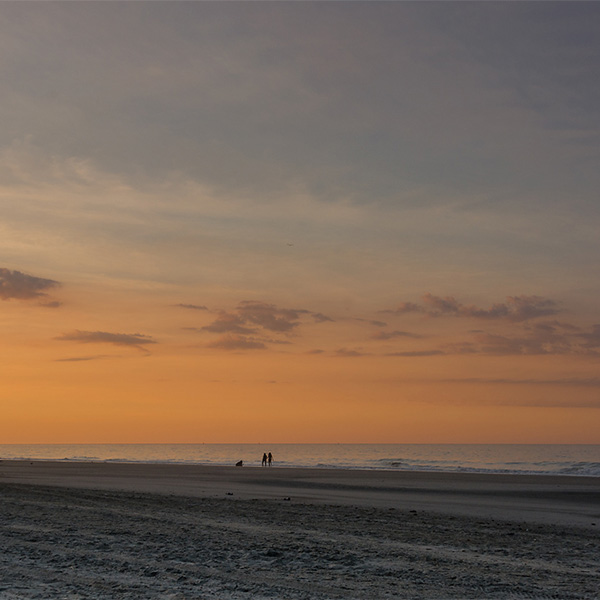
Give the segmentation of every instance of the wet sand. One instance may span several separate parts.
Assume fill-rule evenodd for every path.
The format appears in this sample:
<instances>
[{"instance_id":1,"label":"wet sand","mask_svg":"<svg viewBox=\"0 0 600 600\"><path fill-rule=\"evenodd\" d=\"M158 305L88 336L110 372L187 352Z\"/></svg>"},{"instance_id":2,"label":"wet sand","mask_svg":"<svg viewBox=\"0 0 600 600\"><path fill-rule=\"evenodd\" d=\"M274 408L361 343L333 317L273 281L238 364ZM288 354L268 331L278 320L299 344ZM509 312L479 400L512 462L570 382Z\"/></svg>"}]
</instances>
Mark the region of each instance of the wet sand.
<instances>
[{"instance_id":1,"label":"wet sand","mask_svg":"<svg viewBox=\"0 0 600 600\"><path fill-rule=\"evenodd\" d=\"M264 468L62 462L1 461L0 466L1 549L0 598L78 598L280 599L475 598L597 598L600 575L600 479L595 478Z\"/></svg>"}]
</instances>

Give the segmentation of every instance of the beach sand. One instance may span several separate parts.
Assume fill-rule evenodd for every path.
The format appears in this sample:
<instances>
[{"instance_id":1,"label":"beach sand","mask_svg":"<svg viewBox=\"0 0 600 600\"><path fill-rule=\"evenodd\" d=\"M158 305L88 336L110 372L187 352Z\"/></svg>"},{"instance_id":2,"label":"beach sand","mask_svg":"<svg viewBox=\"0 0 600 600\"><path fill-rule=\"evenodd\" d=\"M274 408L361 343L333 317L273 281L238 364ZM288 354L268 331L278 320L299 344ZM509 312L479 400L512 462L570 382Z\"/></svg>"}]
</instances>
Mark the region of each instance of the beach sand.
<instances>
[{"instance_id":1,"label":"beach sand","mask_svg":"<svg viewBox=\"0 0 600 600\"><path fill-rule=\"evenodd\" d=\"M219 600L306 599L515 599L588 599L600 597L600 478L331 470L64 462L0 461L0 599L158 598Z\"/></svg>"}]
</instances>

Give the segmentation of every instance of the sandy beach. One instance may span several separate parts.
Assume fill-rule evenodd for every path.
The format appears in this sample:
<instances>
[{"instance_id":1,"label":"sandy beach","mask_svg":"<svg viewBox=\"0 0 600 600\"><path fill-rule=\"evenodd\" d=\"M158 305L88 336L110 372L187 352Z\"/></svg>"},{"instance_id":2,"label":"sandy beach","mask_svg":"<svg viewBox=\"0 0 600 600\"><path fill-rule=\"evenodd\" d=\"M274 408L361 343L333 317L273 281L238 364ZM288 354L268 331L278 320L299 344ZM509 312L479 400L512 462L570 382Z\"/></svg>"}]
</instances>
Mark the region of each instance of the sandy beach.
<instances>
[{"instance_id":1,"label":"sandy beach","mask_svg":"<svg viewBox=\"0 0 600 600\"><path fill-rule=\"evenodd\" d=\"M475 598L488 599L599 598L600 562L600 478L568 477L230 467L68 462L0 461L1 532L0 599L109 598L235 599L376 599L380 598L443 599Z\"/></svg>"}]
</instances>

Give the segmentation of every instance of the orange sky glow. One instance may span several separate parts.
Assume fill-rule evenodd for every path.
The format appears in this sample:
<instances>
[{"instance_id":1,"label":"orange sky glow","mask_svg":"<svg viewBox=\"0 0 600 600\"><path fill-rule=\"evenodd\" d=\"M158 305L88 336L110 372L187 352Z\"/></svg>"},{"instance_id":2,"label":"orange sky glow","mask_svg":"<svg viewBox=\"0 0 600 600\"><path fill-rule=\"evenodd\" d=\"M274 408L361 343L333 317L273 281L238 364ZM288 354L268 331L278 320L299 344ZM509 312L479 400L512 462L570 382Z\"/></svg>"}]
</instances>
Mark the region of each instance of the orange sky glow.
<instances>
[{"instance_id":1,"label":"orange sky glow","mask_svg":"<svg viewBox=\"0 0 600 600\"><path fill-rule=\"evenodd\" d=\"M0 443L304 443L600 443L600 281L596 267L600 258L599 83L600 44L593 33L600 20L600 5L591 3L455 3L5 3L0 6L0 48L5 66L0 76L5 119L0 128Z\"/></svg>"}]
</instances>

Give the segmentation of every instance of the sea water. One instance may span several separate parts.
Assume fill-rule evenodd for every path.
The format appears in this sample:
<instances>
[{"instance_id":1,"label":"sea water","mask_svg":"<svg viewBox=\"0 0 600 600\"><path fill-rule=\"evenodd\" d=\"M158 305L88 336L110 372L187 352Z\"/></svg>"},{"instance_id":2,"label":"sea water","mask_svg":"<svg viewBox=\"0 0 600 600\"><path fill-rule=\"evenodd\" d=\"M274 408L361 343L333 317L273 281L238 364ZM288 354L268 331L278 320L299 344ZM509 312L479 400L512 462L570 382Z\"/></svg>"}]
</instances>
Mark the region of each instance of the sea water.
<instances>
[{"instance_id":1,"label":"sea water","mask_svg":"<svg viewBox=\"0 0 600 600\"><path fill-rule=\"evenodd\" d=\"M448 444L436 445L414 444L89 444L53 445L0 445L0 459L7 459L147 463L199 464L204 465L233 465L242 459L246 466L260 466L263 453L271 452L274 458L274 466L351 469L464 472L577 475L582 476L600 476L600 445L516 445Z\"/></svg>"}]
</instances>

